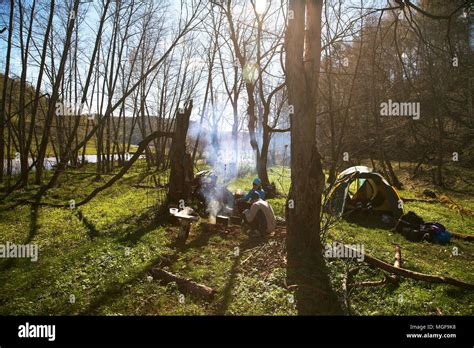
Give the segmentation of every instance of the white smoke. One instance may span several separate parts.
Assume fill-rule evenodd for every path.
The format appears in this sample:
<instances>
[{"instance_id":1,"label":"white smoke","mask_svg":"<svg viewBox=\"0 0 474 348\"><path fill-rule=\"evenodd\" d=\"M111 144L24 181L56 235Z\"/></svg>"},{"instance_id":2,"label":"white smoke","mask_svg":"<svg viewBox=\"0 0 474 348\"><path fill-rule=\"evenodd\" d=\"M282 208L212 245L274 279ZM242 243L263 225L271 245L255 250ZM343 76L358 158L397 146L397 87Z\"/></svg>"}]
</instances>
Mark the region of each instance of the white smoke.
<instances>
[{"instance_id":1,"label":"white smoke","mask_svg":"<svg viewBox=\"0 0 474 348\"><path fill-rule=\"evenodd\" d=\"M218 214L230 216L233 208L233 195L224 187L232 180L243 174L256 173L256 154L250 144L250 134L245 131L238 131L236 139L232 133L232 109L221 104L214 103L214 110L207 110L201 125L200 120L201 112L197 113L200 117L190 122L188 133L193 147L199 134L199 146L202 150L203 158L217 177L216 186L211 185L204 187L202 193L206 201L206 206L210 224L215 222ZM272 137L272 142L275 146L269 150L280 154L283 159L283 153L289 155L285 146L289 141L289 133L275 133ZM257 141L260 146L262 142L261 133L257 132ZM215 118L217 114L219 119L218 127Z\"/></svg>"}]
</instances>

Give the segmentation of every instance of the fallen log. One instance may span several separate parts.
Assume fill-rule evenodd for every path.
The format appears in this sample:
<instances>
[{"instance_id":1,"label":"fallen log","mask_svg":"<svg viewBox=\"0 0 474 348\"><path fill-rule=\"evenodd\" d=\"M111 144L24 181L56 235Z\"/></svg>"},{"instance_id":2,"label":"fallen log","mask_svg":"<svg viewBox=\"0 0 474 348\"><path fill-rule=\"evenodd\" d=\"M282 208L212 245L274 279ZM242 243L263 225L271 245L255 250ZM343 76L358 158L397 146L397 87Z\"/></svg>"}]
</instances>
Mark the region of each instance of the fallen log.
<instances>
[{"instance_id":1,"label":"fallen log","mask_svg":"<svg viewBox=\"0 0 474 348\"><path fill-rule=\"evenodd\" d=\"M460 239L467 241L471 241L470 242L474 241L474 235L461 234L459 233L451 232L453 238Z\"/></svg>"},{"instance_id":2,"label":"fallen log","mask_svg":"<svg viewBox=\"0 0 474 348\"><path fill-rule=\"evenodd\" d=\"M195 294L204 298L209 301L211 301L216 293L217 291L205 285L197 283L190 279L183 278L164 270L156 268L151 268L150 272L154 278L161 280L165 284L173 282L177 284L180 291L188 293Z\"/></svg>"},{"instance_id":3,"label":"fallen log","mask_svg":"<svg viewBox=\"0 0 474 348\"><path fill-rule=\"evenodd\" d=\"M463 207L457 203L452 200L451 198L446 195L443 195L438 198L439 202L445 205L450 209L457 211L462 215L466 215L472 217L474 217L474 211L471 210Z\"/></svg>"},{"instance_id":4,"label":"fallen log","mask_svg":"<svg viewBox=\"0 0 474 348\"><path fill-rule=\"evenodd\" d=\"M394 274L417 280L419 280L434 283L441 283L453 285L461 288L473 290L474 289L474 285L453 278L426 274L408 270L403 268L398 268L376 258L370 256L366 254L363 254L363 260L368 264ZM356 250L343 244L344 243L337 242L341 244L344 249L347 249L355 255L356 254Z\"/></svg>"},{"instance_id":5,"label":"fallen log","mask_svg":"<svg viewBox=\"0 0 474 348\"><path fill-rule=\"evenodd\" d=\"M404 202L415 202L432 203L437 203L440 202L436 199L428 199L410 198L399 198Z\"/></svg>"}]
</instances>

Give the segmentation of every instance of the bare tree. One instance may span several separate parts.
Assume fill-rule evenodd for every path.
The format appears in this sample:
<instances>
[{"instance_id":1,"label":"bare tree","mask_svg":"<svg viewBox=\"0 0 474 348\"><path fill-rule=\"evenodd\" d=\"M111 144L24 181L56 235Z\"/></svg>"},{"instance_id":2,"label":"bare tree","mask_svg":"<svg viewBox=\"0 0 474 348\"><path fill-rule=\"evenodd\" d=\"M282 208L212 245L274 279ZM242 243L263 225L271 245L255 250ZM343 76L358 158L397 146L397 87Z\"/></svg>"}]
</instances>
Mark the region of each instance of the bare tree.
<instances>
[{"instance_id":1,"label":"bare tree","mask_svg":"<svg viewBox=\"0 0 474 348\"><path fill-rule=\"evenodd\" d=\"M296 298L298 312L303 315L326 314L341 314L342 310L336 295L332 290L327 268L323 255L323 247L320 235L320 225L321 199L325 181L316 140L316 113L318 88L320 69L322 0L309 0L305 1L289 0L289 17L286 41L286 80L288 88L289 102L294 108L294 113L291 117L291 186L287 204L287 273L288 283L296 285Z\"/></svg>"},{"instance_id":2,"label":"bare tree","mask_svg":"<svg viewBox=\"0 0 474 348\"><path fill-rule=\"evenodd\" d=\"M3 79L2 97L0 101L0 182L4 181L3 180L5 153L5 138L4 140L6 117L5 118L6 108L6 99L8 87L10 68L10 61L12 46L13 25L14 9L14 0L10 0L10 15L8 33L7 49L5 71Z\"/></svg>"}]
</instances>

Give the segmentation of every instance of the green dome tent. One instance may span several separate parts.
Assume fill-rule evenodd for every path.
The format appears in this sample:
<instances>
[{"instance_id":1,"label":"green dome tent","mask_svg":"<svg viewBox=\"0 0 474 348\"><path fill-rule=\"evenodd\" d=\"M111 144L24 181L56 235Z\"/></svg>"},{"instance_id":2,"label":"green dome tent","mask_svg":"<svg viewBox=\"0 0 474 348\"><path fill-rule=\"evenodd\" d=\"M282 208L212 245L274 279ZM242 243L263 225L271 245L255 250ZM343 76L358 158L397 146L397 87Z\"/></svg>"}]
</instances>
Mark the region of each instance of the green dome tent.
<instances>
[{"instance_id":1,"label":"green dome tent","mask_svg":"<svg viewBox=\"0 0 474 348\"><path fill-rule=\"evenodd\" d=\"M371 168L363 166L355 166L347 169L339 174L335 184L330 191L325 206L325 210L339 217L360 209L370 210L374 213L386 214L398 219L403 213L402 202L396 188L391 185L383 176L375 172Z\"/></svg>"}]
</instances>

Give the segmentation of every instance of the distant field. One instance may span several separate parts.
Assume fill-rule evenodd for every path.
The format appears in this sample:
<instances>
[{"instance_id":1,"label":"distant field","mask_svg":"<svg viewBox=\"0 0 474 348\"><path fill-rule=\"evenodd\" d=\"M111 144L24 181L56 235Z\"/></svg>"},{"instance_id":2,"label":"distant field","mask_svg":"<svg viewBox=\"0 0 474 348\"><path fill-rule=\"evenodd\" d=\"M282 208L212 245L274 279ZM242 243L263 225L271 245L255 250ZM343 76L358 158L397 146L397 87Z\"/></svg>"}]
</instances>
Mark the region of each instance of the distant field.
<instances>
[{"instance_id":1,"label":"distant field","mask_svg":"<svg viewBox=\"0 0 474 348\"><path fill-rule=\"evenodd\" d=\"M87 155L96 155L97 153L97 146L95 142L88 142L85 153ZM46 157L54 157L54 151L51 145L48 145L46 152ZM130 147L130 151L133 152L137 150L138 146L136 145L131 145ZM16 151L12 150L10 153L10 157L14 158L16 154ZM83 148L79 149L79 154L82 154Z\"/></svg>"}]
</instances>

